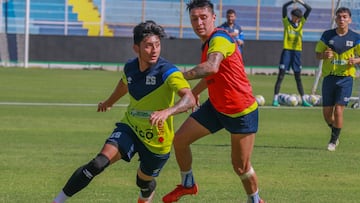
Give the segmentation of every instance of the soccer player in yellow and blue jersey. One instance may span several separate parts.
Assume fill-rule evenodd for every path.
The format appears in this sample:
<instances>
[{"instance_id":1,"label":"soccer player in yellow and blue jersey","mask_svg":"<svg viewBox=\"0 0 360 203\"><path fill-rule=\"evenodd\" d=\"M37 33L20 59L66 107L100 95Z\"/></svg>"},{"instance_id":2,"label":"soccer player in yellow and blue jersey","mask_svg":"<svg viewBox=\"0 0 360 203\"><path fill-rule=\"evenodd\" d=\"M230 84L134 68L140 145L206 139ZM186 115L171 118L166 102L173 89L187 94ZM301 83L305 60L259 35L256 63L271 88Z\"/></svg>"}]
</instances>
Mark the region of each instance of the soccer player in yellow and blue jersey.
<instances>
[{"instance_id":1,"label":"soccer player in yellow and blue jersey","mask_svg":"<svg viewBox=\"0 0 360 203\"><path fill-rule=\"evenodd\" d=\"M190 70L184 72L184 77L189 80L196 79L200 79L199 83L192 89L196 99L201 92L207 88L209 97L200 107L198 110L192 113L175 133L174 146L176 158L180 171L181 183L172 191L163 197L163 203L177 202L184 195L198 194L198 185L195 180L192 171L192 157L190 145L194 142L206 136L224 129L230 134L231 146L231 159L233 169L239 178L247 196L247 203L262 203L264 202L260 197L258 189L258 181L256 173L251 163L251 156L253 149L255 140L255 136L258 129L258 106L253 94L251 85L246 73L242 56L233 37L231 37L227 31L215 27L216 16L214 12L214 5L208 0L192 0L186 5L189 12L191 24L194 31L203 43L202 50L201 63Z\"/></svg>"},{"instance_id":2,"label":"soccer player in yellow and blue jersey","mask_svg":"<svg viewBox=\"0 0 360 203\"><path fill-rule=\"evenodd\" d=\"M136 183L140 190L140 194L138 199L138 203L148 203L152 202L156 185L155 177L157 177L170 156L170 152L174 136L173 115L186 111L195 105L195 99L188 83L184 78L182 73L172 64L160 56L161 46L161 39L165 34L163 28L152 21L147 21L137 25L133 31L133 36L134 42L133 49L138 56L130 60L125 64L121 78L112 94L105 101L98 103L98 112L104 112L110 109L120 98L129 93L130 101L125 114L121 122L116 123L116 127L105 143L99 154L88 163L77 169L70 178L62 190L54 200L54 203L61 203L87 186L95 176L99 174L110 165L121 159L128 162L138 153L140 160L139 167L136 173ZM180 99L175 104L175 94L179 95Z\"/></svg>"},{"instance_id":3,"label":"soccer player in yellow and blue jersey","mask_svg":"<svg viewBox=\"0 0 360 203\"><path fill-rule=\"evenodd\" d=\"M337 25L337 28L328 30L323 33L315 48L316 57L323 60L322 69L323 82L322 84L323 116L325 121L331 129L331 134L327 149L330 151L335 151L336 147L339 143L339 137L341 129L343 126L343 115L344 109L348 103L352 93L353 81L356 75L356 71L355 64L360 64L360 35L349 29L349 24L352 22L350 9L341 6L335 13L336 16L335 21Z\"/></svg>"},{"instance_id":4,"label":"soccer player in yellow and blue jersey","mask_svg":"<svg viewBox=\"0 0 360 203\"><path fill-rule=\"evenodd\" d=\"M281 55L279 67L279 71L276 83L275 82L274 93L273 106L279 106L278 98L280 90L281 84L285 76L286 72L292 68L297 86L298 91L302 98L302 106L312 106L305 100L303 87L301 79L301 57L302 47L303 27L311 11L311 7L307 4L300 0L293 0L295 1L290 1L284 4L282 10L282 20L284 28L283 39L283 49ZM288 7L292 4L297 2L304 6L306 10L303 16L302 10L298 8L293 9L291 12L291 18L289 18L287 13Z\"/></svg>"}]
</instances>

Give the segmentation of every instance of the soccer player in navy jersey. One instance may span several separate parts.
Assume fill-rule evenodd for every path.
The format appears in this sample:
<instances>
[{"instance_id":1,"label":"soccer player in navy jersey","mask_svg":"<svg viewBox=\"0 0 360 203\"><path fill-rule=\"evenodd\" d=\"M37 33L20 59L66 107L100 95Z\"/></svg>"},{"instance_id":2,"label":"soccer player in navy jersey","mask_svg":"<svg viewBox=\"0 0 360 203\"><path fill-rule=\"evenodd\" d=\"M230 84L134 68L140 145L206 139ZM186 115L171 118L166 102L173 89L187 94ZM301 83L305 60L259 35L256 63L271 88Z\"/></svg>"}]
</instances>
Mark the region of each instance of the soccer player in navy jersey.
<instances>
[{"instance_id":1,"label":"soccer player in navy jersey","mask_svg":"<svg viewBox=\"0 0 360 203\"><path fill-rule=\"evenodd\" d=\"M133 38L134 42L133 49L137 55L137 57L128 61L125 65L119 81L113 93L105 100L98 104L97 112L104 112L110 109L120 98L129 92L130 102L123 118L120 122L116 123L116 127L105 143L99 154L98 154L88 163L77 169L69 179L66 184L53 202L56 203L61 203L87 186L95 176L101 173L110 165L121 159L129 163L137 152L140 159L139 166L136 173L136 184L140 190L140 194L138 199L138 203L145 203L152 202L156 186L155 179L159 174L169 157L172 143L174 136L173 115L186 111L195 105L195 99L188 83L184 78L182 73L172 64L160 56L161 46L161 39L165 34L163 28L152 21L147 21L137 25L133 31ZM180 99L175 103L175 94L179 95Z\"/></svg>"},{"instance_id":2,"label":"soccer player in navy jersey","mask_svg":"<svg viewBox=\"0 0 360 203\"><path fill-rule=\"evenodd\" d=\"M331 129L330 141L329 141L327 149L330 151L335 151L336 147L339 143L339 138L340 132L343 126L343 113L345 108L348 103L352 93L353 81L356 76L356 69L355 64L360 64L360 35L349 28L349 25L352 21L350 8L340 7L335 14L336 16L335 21L338 27L328 30L323 33L315 48L316 57L323 60L322 69L323 82L322 85L322 94L323 116L325 121Z\"/></svg>"}]
</instances>

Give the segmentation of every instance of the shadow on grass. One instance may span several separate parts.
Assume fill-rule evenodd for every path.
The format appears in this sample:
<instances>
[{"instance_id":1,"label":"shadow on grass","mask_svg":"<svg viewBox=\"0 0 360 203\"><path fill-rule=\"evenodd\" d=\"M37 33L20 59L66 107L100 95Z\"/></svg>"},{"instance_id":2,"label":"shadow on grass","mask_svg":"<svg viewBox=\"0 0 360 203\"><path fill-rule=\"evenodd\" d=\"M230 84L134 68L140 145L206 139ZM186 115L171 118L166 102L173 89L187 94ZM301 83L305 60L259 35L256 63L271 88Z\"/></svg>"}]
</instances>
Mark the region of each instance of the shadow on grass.
<instances>
[{"instance_id":1,"label":"shadow on grass","mask_svg":"<svg viewBox=\"0 0 360 203\"><path fill-rule=\"evenodd\" d=\"M261 145L255 145L254 148L261 148L278 149L286 149L299 150L297 149L304 150L309 150L324 151L324 148L322 147L313 147L295 146L279 146ZM221 148L222 147L229 147L232 145L228 144L193 144L191 145L196 146L217 147Z\"/></svg>"}]
</instances>

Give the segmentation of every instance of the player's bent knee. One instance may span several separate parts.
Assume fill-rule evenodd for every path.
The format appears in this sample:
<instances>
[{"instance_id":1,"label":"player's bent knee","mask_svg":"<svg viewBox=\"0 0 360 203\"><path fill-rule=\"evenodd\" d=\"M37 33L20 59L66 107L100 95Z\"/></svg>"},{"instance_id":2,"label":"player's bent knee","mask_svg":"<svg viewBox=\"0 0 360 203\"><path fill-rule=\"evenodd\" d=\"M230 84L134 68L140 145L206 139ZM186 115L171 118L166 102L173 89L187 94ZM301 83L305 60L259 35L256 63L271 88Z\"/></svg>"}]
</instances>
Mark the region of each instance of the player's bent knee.
<instances>
[{"instance_id":1,"label":"player's bent knee","mask_svg":"<svg viewBox=\"0 0 360 203\"><path fill-rule=\"evenodd\" d=\"M178 137L180 136L175 136L173 141L173 145L175 149L179 149L185 147L183 146L187 146L189 145L185 144L183 139L181 138Z\"/></svg>"},{"instance_id":2,"label":"player's bent knee","mask_svg":"<svg viewBox=\"0 0 360 203\"><path fill-rule=\"evenodd\" d=\"M153 191L154 191L156 187L156 183L155 179L150 180L152 181L148 181L142 180L137 174L137 178L136 182L137 186L141 189L141 193L144 198L145 196L145 198L150 196Z\"/></svg>"},{"instance_id":3,"label":"player's bent knee","mask_svg":"<svg viewBox=\"0 0 360 203\"><path fill-rule=\"evenodd\" d=\"M240 179L243 180L249 179L251 177L255 174L255 172L253 168L254 167L250 167L250 168L247 172L240 175Z\"/></svg>"},{"instance_id":4,"label":"player's bent knee","mask_svg":"<svg viewBox=\"0 0 360 203\"><path fill-rule=\"evenodd\" d=\"M109 167L110 161L106 156L102 154L98 154L95 158L86 165L85 164L85 168L89 174L86 174L93 177L94 177L99 174L100 174L108 165Z\"/></svg>"}]
</instances>

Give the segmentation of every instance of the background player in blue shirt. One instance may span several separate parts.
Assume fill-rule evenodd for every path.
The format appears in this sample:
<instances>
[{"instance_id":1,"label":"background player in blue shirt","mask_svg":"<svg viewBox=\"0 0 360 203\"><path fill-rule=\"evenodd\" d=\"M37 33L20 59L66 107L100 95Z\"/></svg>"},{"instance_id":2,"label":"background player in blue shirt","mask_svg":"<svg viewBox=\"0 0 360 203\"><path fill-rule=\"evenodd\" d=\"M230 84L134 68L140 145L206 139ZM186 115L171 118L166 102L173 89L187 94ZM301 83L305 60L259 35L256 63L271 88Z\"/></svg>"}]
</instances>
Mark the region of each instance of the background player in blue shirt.
<instances>
[{"instance_id":1,"label":"background player in blue shirt","mask_svg":"<svg viewBox=\"0 0 360 203\"><path fill-rule=\"evenodd\" d=\"M229 9L228 11L227 9L226 15L227 21L217 27L220 28L227 30L230 34L235 39L237 43L241 53L242 53L244 44L244 34L241 28L241 26L236 23L236 14L235 10L231 9Z\"/></svg>"},{"instance_id":2,"label":"background player in blue shirt","mask_svg":"<svg viewBox=\"0 0 360 203\"><path fill-rule=\"evenodd\" d=\"M99 174L110 165L121 159L128 162L138 153L140 161L138 169L136 173L136 183L140 190L140 194L138 199L138 203L144 203L151 202L153 198L156 185L155 179L159 174L169 157L172 143L174 136L173 115L186 111L195 105L195 99L188 83L184 78L182 73L172 64L160 57L161 45L160 39L165 36L163 28L152 21L146 21L145 23L141 23L134 28L133 33L134 43L133 48L138 57L130 60L126 63L121 78L112 94L105 101L98 103L98 112L104 112L110 109L120 98L129 92L130 102L126 112L121 122L116 123L116 127L105 143L99 154L88 163L77 169L70 178L62 190L54 200L53 203L63 203L68 198L72 196L87 186L95 176ZM176 104L174 101L176 93L180 98Z\"/></svg>"}]
</instances>

